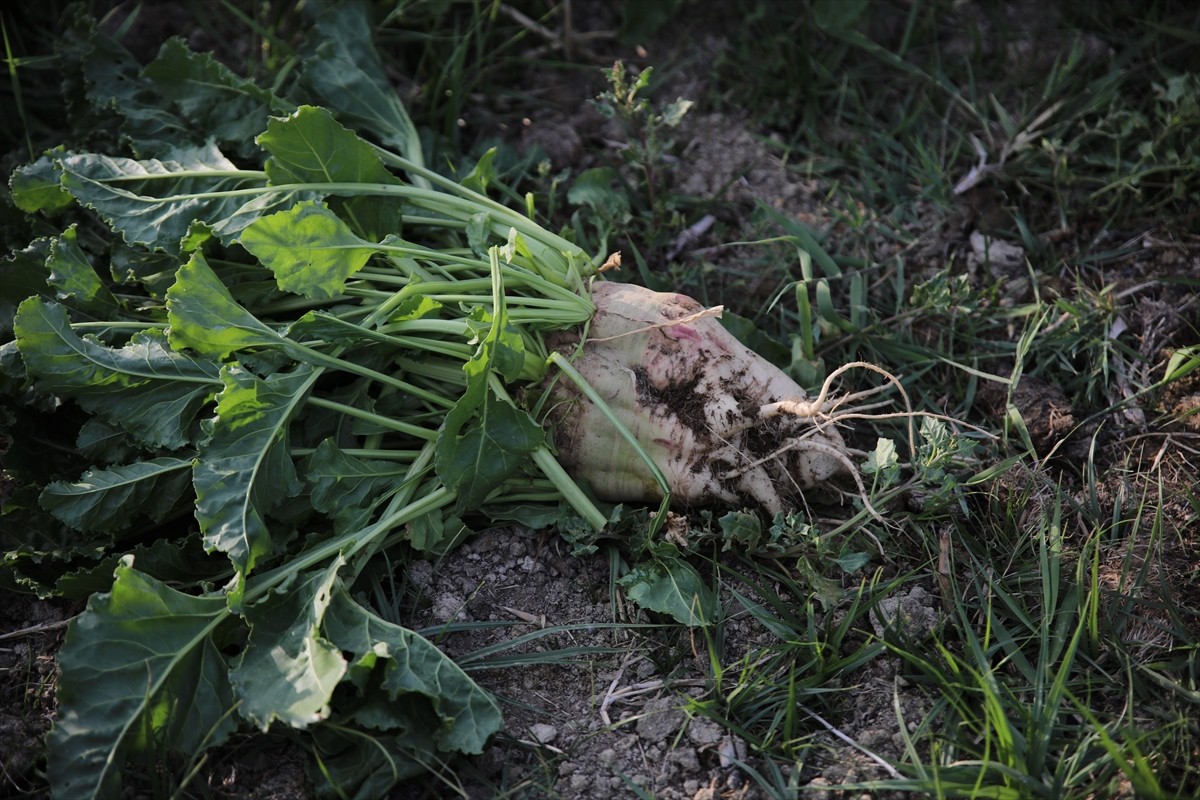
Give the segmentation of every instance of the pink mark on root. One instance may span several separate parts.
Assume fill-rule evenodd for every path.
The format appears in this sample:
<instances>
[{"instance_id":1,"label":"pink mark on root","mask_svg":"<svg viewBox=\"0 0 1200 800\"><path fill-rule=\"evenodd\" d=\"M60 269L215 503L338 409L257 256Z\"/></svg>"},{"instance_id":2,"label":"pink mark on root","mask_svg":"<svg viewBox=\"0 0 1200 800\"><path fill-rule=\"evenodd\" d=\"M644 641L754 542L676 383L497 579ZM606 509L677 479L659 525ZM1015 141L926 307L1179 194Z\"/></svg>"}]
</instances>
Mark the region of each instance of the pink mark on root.
<instances>
[{"instance_id":1,"label":"pink mark on root","mask_svg":"<svg viewBox=\"0 0 1200 800\"><path fill-rule=\"evenodd\" d=\"M698 342L702 339L701 335L697 333L693 327L683 324L671 325L663 328L664 333L673 339L691 342Z\"/></svg>"}]
</instances>

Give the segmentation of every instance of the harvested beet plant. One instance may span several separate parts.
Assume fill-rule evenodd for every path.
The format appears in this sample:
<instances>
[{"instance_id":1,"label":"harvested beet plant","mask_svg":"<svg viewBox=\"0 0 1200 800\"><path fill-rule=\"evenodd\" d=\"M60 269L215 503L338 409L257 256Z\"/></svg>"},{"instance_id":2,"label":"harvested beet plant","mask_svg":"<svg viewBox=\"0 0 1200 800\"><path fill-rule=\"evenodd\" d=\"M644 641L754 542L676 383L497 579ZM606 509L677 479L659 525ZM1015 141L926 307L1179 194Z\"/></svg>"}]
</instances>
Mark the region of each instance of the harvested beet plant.
<instances>
[{"instance_id":1,"label":"harvested beet plant","mask_svg":"<svg viewBox=\"0 0 1200 800\"><path fill-rule=\"evenodd\" d=\"M362 604L355 584L376 556L398 546L435 554L455 546L472 523L515 520L541 527L566 517L600 532L609 522L612 502L722 504L778 512L795 505L801 492L841 477L854 495L863 483L834 422L838 403L805 400L801 388L726 332L711 311L684 297L605 280L606 253L589 253L487 195L495 177L490 153L466 174L449 177L426 167L410 118L382 77L363 10L352 5L316 22L301 69L285 86L263 89L172 40L142 69L83 21L64 37L86 106L101 119L118 119L105 152L64 146L15 171L10 182L16 204L58 228L2 265L5 413L16 437L5 475L14 492L5 506L6 581L45 596L90 596L87 608L71 625L60 657L59 716L48 741L53 796L63 799L119 796L123 765L171 753L194 754L246 729L291 728L311 743L315 780L329 796L372 797L454 753L477 753L502 723L497 703L428 640ZM643 570L637 600L689 622L712 600L697 573L677 558L664 597L661 568ZM65 443L49 466L30 466L43 433Z\"/></svg>"}]
</instances>

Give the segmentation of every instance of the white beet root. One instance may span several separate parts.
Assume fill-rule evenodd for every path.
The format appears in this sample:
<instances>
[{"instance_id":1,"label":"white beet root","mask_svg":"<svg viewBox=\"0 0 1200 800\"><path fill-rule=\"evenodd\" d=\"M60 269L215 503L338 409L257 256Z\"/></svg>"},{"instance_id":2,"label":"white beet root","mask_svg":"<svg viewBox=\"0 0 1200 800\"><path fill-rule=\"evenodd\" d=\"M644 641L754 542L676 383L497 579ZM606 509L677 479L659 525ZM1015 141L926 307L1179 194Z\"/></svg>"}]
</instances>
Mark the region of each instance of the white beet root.
<instances>
[{"instance_id":1,"label":"white beet root","mask_svg":"<svg viewBox=\"0 0 1200 800\"><path fill-rule=\"evenodd\" d=\"M758 505L772 514L792 505L800 492L854 470L840 433L805 404L805 393L794 381L741 343L695 300L680 294L655 292L636 285L597 281L592 288L596 311L581 351L578 339L553 342L625 425L665 475L674 503L685 506L719 502ZM570 381L560 378L555 385L550 419L561 464L576 478L586 480L601 499L630 502L660 500L663 493L652 471L599 408L588 400Z\"/></svg>"}]
</instances>

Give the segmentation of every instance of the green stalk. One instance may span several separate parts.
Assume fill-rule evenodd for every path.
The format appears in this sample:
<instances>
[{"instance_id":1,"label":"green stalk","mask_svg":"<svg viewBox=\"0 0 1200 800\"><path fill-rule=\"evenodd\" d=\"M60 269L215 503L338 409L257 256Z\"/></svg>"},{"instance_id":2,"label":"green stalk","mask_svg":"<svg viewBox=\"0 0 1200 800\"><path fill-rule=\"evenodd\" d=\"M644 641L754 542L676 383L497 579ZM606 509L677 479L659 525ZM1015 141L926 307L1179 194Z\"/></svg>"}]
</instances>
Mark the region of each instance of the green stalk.
<instances>
[{"instance_id":1,"label":"green stalk","mask_svg":"<svg viewBox=\"0 0 1200 800\"><path fill-rule=\"evenodd\" d=\"M25 110L18 69L22 61L14 52L6 24L0 23L0 31L2 35L12 94L17 119L21 121L21 127L24 131L29 162L35 160L36 154L31 135L31 129Z\"/></svg>"},{"instance_id":2,"label":"green stalk","mask_svg":"<svg viewBox=\"0 0 1200 800\"><path fill-rule=\"evenodd\" d=\"M472 334L465 320L459 319L414 319L391 323L378 327L379 331L389 334L402 331L416 333L435 333L470 338Z\"/></svg>"},{"instance_id":3,"label":"green stalk","mask_svg":"<svg viewBox=\"0 0 1200 800\"><path fill-rule=\"evenodd\" d=\"M244 600L246 606L250 605L277 585L291 576L324 562L340 553L348 559L372 543L375 538L399 526L451 504L455 498L455 492L445 487L441 487L396 509L391 505L379 520L366 528L337 537L291 560L286 564L248 579Z\"/></svg>"},{"instance_id":4,"label":"green stalk","mask_svg":"<svg viewBox=\"0 0 1200 800\"><path fill-rule=\"evenodd\" d=\"M340 452L349 456L366 459L389 460L401 462L413 460L421 454L421 450L408 450L384 448L340 448ZM289 452L292 456L298 458L313 455L319 449L315 447L292 447Z\"/></svg>"},{"instance_id":5,"label":"green stalk","mask_svg":"<svg viewBox=\"0 0 1200 800\"><path fill-rule=\"evenodd\" d=\"M558 367L603 414L613 425L619 434L633 449L649 468L651 473L663 492L663 498L658 513L650 522L649 531L651 536L657 533L666 520L670 504L671 493L667 479L653 459L644 449L633 434L617 417L599 394L560 352L552 352L549 357L549 362Z\"/></svg>"},{"instance_id":6,"label":"green stalk","mask_svg":"<svg viewBox=\"0 0 1200 800\"><path fill-rule=\"evenodd\" d=\"M438 250L409 243L402 245L392 244L385 240L377 245L381 252L437 262L442 266L456 266L470 268L477 268L481 262L472 254L465 252L461 255L456 254L451 250Z\"/></svg>"},{"instance_id":7,"label":"green stalk","mask_svg":"<svg viewBox=\"0 0 1200 800\"><path fill-rule=\"evenodd\" d=\"M434 182L450 190L454 194L402 184L357 183L350 182L301 183L179 194L164 198L152 198L155 204L170 200L174 201L257 196L265 194L311 191L325 194L359 196L399 196L418 207L462 221L469 221L484 210L495 220L490 227L499 235L512 228L525 237L527 245L538 245L532 253L531 269L546 280L565 288L582 289L582 275L591 272L591 261L577 245L547 230L528 218L498 203L444 178ZM265 173L250 171L201 171L192 175L188 173L170 173L168 177L175 181L180 177L234 177L252 179L265 179ZM120 176L109 180L115 182L152 179L157 176L140 175L135 177ZM425 175L436 175L422 168Z\"/></svg>"},{"instance_id":8,"label":"green stalk","mask_svg":"<svg viewBox=\"0 0 1200 800\"><path fill-rule=\"evenodd\" d=\"M563 301L539 297L513 294L506 297L506 304L511 305L520 305L528 307L563 310L569 305ZM425 296L439 303L462 302L486 302L487 298L482 298L473 294L461 293L430 293Z\"/></svg>"},{"instance_id":9,"label":"green stalk","mask_svg":"<svg viewBox=\"0 0 1200 800\"><path fill-rule=\"evenodd\" d=\"M384 534L397 527L441 507L440 505L426 511L401 518L395 516L394 510L402 507L411 508L412 498L422 484L420 479L431 468L435 455L436 444L430 441L422 449L407 470L405 479L396 489L379 523ZM345 554L348 562L352 554L361 556L355 569L357 573L366 563L387 541L387 535L377 538L373 534L371 537L355 543ZM432 497L437 498L444 495L447 503L456 498L457 493L439 483L438 487L424 495L422 499Z\"/></svg>"},{"instance_id":10,"label":"green stalk","mask_svg":"<svg viewBox=\"0 0 1200 800\"><path fill-rule=\"evenodd\" d=\"M300 556L291 562L261 575L253 590L247 588L245 600L247 604L281 580L340 554L347 560L373 543L382 534L386 534L394 528L444 507L455 499L456 493L443 486L413 501L412 496L416 489L417 479L428 467L433 458L434 446L432 442L424 446L406 472L407 478L395 492L378 520L365 528L335 538Z\"/></svg>"},{"instance_id":11,"label":"green stalk","mask_svg":"<svg viewBox=\"0 0 1200 800\"><path fill-rule=\"evenodd\" d=\"M420 176L429 182L462 199L477 213L481 207L507 221L522 234L531 235L564 253L574 253L585 258L583 251L575 244L546 230L529 218L490 198L394 153L379 149L379 153L386 164L401 168L413 175Z\"/></svg>"},{"instance_id":12,"label":"green stalk","mask_svg":"<svg viewBox=\"0 0 1200 800\"><path fill-rule=\"evenodd\" d=\"M396 283L402 281L406 287L401 290L405 299L414 292L435 299L441 294L465 295L468 301L480 301L484 292L490 289L491 279L487 272L473 277L444 280L428 280L414 281L407 276L396 276L368 267L358 273L358 277L368 277L372 281ZM508 299L522 299L559 304L564 307L592 309L590 301L576 292L545 280L537 274L514 264L501 264L499 268L507 288L519 287L529 289L536 293L531 297L517 294ZM477 260L474 265L483 270L487 270L489 265Z\"/></svg>"},{"instance_id":13,"label":"green stalk","mask_svg":"<svg viewBox=\"0 0 1200 800\"><path fill-rule=\"evenodd\" d=\"M503 497L503 505L513 504L525 502L532 503L549 503L561 501L563 499L561 493L556 489L550 489L540 492L535 491L521 492L504 490Z\"/></svg>"},{"instance_id":14,"label":"green stalk","mask_svg":"<svg viewBox=\"0 0 1200 800\"><path fill-rule=\"evenodd\" d=\"M275 316L292 312L304 312L314 309L322 309L346 300L351 295L349 291L345 294L326 299L317 300L301 297L288 298L261 304L255 306L254 311L255 315L260 317L267 316Z\"/></svg>"},{"instance_id":15,"label":"green stalk","mask_svg":"<svg viewBox=\"0 0 1200 800\"><path fill-rule=\"evenodd\" d=\"M340 358L328 355L318 350L289 340L287 346L288 352L299 360L334 369L348 372L380 382L445 409L453 408L454 402L442 396L426 390L402 380Z\"/></svg>"},{"instance_id":16,"label":"green stalk","mask_svg":"<svg viewBox=\"0 0 1200 800\"><path fill-rule=\"evenodd\" d=\"M613 425L621 436L648 466L653 476L667 498L671 495L667 479L653 459L644 449L633 434L618 418L599 394L561 353L554 352L549 355L549 361L561 370L604 415Z\"/></svg>"},{"instance_id":17,"label":"green stalk","mask_svg":"<svg viewBox=\"0 0 1200 800\"><path fill-rule=\"evenodd\" d=\"M105 330L133 330L162 329L162 323L125 321L113 320L115 321L99 321L71 322L70 326L72 330L100 329Z\"/></svg>"},{"instance_id":18,"label":"green stalk","mask_svg":"<svg viewBox=\"0 0 1200 800\"><path fill-rule=\"evenodd\" d=\"M203 179L218 178L228 178L264 181L268 179L267 172L259 170L184 170L159 173L128 175L117 175L103 179L103 183L143 182L161 179L174 181L180 178L199 178ZM203 193L198 196L212 196L213 193ZM257 190L231 190L235 191L259 191Z\"/></svg>"},{"instance_id":19,"label":"green stalk","mask_svg":"<svg viewBox=\"0 0 1200 800\"><path fill-rule=\"evenodd\" d=\"M415 349L437 354L464 361L470 357L471 351L468 345L459 343L413 337L396 336L388 333L382 328L374 328L351 322L336 316L344 327L366 340L374 341L396 350ZM460 335L464 333L460 324L456 324L452 332ZM301 345L307 347L310 351L316 348L306 345ZM370 316L365 322L370 323Z\"/></svg>"},{"instance_id":20,"label":"green stalk","mask_svg":"<svg viewBox=\"0 0 1200 800\"><path fill-rule=\"evenodd\" d=\"M403 371L408 373L455 386L459 391L465 386L466 378L462 368L462 363L471 358L469 353L460 358L458 363L449 363L426 360L417 360L405 358L400 358L395 361L396 366Z\"/></svg>"},{"instance_id":21,"label":"green stalk","mask_svg":"<svg viewBox=\"0 0 1200 800\"><path fill-rule=\"evenodd\" d=\"M572 506L591 525L598 531L603 529L609 521L564 469L550 450L544 445L533 451L532 460L568 504ZM489 378L489 386L503 402L514 404L500 380L493 373Z\"/></svg>"},{"instance_id":22,"label":"green stalk","mask_svg":"<svg viewBox=\"0 0 1200 800\"><path fill-rule=\"evenodd\" d=\"M448 342L432 339L423 339L411 337L394 335L389 337L398 347L422 350L438 355L464 362L469 359L471 354L469 346L454 342ZM404 369L404 364L409 363L404 359L399 359L396 363ZM420 371L413 367L412 371Z\"/></svg>"},{"instance_id":23,"label":"green stalk","mask_svg":"<svg viewBox=\"0 0 1200 800\"><path fill-rule=\"evenodd\" d=\"M402 433L427 441L434 441L437 437L437 431L425 428L341 403L318 397L310 396L304 401L310 405L334 411L343 415L360 419Z\"/></svg>"}]
</instances>

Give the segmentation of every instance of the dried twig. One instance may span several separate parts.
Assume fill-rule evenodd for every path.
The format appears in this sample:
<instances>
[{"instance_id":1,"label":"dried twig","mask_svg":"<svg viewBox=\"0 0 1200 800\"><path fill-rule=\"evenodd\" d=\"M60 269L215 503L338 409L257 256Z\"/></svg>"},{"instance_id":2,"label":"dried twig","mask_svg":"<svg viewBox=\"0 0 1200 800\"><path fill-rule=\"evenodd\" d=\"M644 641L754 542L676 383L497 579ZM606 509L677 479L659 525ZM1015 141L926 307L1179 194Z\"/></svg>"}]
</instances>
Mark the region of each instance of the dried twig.
<instances>
[{"instance_id":1,"label":"dried twig","mask_svg":"<svg viewBox=\"0 0 1200 800\"><path fill-rule=\"evenodd\" d=\"M0 634L0 641L5 641L48 631L56 630L66 627L75 617L51 623L45 623L20 629L2 634Z\"/></svg>"},{"instance_id":2,"label":"dried twig","mask_svg":"<svg viewBox=\"0 0 1200 800\"><path fill-rule=\"evenodd\" d=\"M824 718L801 705L800 709L822 725L830 732L843 741L866 755L879 765L894 779L903 779L902 775L883 758L861 745L851 737L828 722Z\"/></svg>"}]
</instances>

